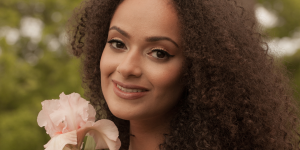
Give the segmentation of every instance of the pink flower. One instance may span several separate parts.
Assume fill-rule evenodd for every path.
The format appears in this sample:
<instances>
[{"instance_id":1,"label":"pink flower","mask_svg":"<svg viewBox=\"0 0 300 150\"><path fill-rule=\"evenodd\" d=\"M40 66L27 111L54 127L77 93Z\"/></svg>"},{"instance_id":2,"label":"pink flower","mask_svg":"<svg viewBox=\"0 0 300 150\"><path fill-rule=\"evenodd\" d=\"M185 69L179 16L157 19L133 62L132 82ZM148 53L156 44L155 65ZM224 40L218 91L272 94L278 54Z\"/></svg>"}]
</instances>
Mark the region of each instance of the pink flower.
<instances>
[{"instance_id":1,"label":"pink flower","mask_svg":"<svg viewBox=\"0 0 300 150\"><path fill-rule=\"evenodd\" d=\"M61 150L65 148L72 147L76 146L79 149L84 138L87 133L93 137L95 141L96 145L96 149L103 149L108 148L111 150L117 150L121 147L121 143L118 137L118 129L112 121L105 119L99 120L96 122L94 122L96 113L93 107L89 102L82 98L81 98L79 94L75 93L68 95L61 93L58 100L46 100L42 102L42 109L39 113L37 119L38 125L41 127L45 126L46 133L50 135L51 139L45 146L44 144L45 150Z\"/></svg>"}]
</instances>

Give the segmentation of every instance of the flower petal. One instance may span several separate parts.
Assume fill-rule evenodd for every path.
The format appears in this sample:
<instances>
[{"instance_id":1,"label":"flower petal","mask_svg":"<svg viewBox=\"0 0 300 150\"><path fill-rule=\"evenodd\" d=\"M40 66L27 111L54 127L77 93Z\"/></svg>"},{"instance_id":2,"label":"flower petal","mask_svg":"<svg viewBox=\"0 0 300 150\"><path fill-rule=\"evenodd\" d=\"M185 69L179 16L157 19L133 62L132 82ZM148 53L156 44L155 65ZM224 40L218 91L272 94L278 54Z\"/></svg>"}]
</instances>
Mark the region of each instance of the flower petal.
<instances>
[{"instance_id":1,"label":"flower petal","mask_svg":"<svg viewBox=\"0 0 300 150\"><path fill-rule=\"evenodd\" d=\"M88 119L89 115L88 112L91 107L89 107L89 102L82 98L81 98L79 94L75 93L69 94L71 95L66 95L63 93L60 94L60 105L59 109L51 114L50 116L56 126L57 125L63 121L65 126L62 132L63 133L64 133L79 129L81 125L85 124L85 123Z\"/></svg>"},{"instance_id":2,"label":"flower petal","mask_svg":"<svg viewBox=\"0 0 300 150\"><path fill-rule=\"evenodd\" d=\"M103 149L108 148L111 150L117 150L120 148L121 144L121 143L118 137L119 135L118 129L112 121L105 119L101 119L103 120L98 120L98 121L94 123L92 122L87 122L87 124L77 131L77 137L78 143L81 143L86 133L88 133L94 138L96 145L96 149Z\"/></svg>"},{"instance_id":3,"label":"flower petal","mask_svg":"<svg viewBox=\"0 0 300 150\"><path fill-rule=\"evenodd\" d=\"M94 108L90 103L88 106L87 114L88 112L88 117L87 121L91 121L95 122L95 120L96 112Z\"/></svg>"},{"instance_id":4,"label":"flower petal","mask_svg":"<svg viewBox=\"0 0 300 150\"><path fill-rule=\"evenodd\" d=\"M38 124L41 128L44 125L48 135L49 134L52 138L56 132L61 131L62 127L61 126L57 126L53 124L52 120L50 118L50 114L57 110L59 108L60 104L58 100L46 100L41 103L42 105L42 109L39 113L37 119Z\"/></svg>"},{"instance_id":5,"label":"flower petal","mask_svg":"<svg viewBox=\"0 0 300 150\"><path fill-rule=\"evenodd\" d=\"M50 114L59 108L59 104L60 105L58 100L46 100L41 103L42 105L42 110L39 112L37 120L38 124L40 127L45 126L48 124L49 118L49 114Z\"/></svg>"},{"instance_id":6,"label":"flower petal","mask_svg":"<svg viewBox=\"0 0 300 150\"><path fill-rule=\"evenodd\" d=\"M45 150L63 150L64 146L68 144L77 145L77 137L76 130L74 130L74 131L58 135L50 139L50 140L45 146L44 144Z\"/></svg>"}]
</instances>

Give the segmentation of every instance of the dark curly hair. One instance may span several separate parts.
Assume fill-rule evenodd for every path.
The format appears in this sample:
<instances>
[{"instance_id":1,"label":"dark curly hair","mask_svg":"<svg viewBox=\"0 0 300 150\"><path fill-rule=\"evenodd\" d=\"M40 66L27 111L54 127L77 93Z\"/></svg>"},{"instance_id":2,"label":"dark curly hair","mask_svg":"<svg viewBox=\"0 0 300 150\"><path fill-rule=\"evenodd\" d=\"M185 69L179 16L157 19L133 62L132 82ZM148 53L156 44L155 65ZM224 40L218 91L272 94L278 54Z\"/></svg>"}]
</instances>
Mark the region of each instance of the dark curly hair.
<instances>
[{"instance_id":1,"label":"dark curly hair","mask_svg":"<svg viewBox=\"0 0 300 150\"><path fill-rule=\"evenodd\" d=\"M232 150L245 149L249 150L256 149L266 150L277 149L283 150L288 149L299 149L299 121L297 105L293 97L286 69L268 53L268 47L259 31L259 27L251 16L233 0L171 0L177 12L181 27L181 34L185 59L184 64L185 93L179 103L170 125L170 133L165 135L165 141L159 145L160 149L173 150L227 149ZM69 34L71 50L74 55L82 58L82 72L83 84L86 89L86 96L97 110L97 118L109 118L118 126L122 143L121 150L127 150L129 146L129 121L117 118L109 110L101 90L100 71L99 67L101 55L106 44L110 22L115 10L122 0L86 0L74 13L69 25Z\"/></svg>"}]
</instances>

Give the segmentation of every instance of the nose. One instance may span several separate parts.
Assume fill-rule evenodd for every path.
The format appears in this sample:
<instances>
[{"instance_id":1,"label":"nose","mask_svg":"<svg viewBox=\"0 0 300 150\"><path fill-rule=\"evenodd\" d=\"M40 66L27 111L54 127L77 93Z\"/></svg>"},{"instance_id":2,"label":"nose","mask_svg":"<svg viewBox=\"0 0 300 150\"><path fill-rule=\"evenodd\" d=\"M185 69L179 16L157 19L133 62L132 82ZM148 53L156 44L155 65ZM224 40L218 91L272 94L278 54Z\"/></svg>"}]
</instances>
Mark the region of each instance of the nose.
<instances>
[{"instance_id":1,"label":"nose","mask_svg":"<svg viewBox=\"0 0 300 150\"><path fill-rule=\"evenodd\" d=\"M121 74L124 78L135 77L137 78L141 76L142 75L141 62L140 63L141 58L141 54L137 51L132 50L125 53L124 52L124 56L123 60L121 60L117 68L116 69L117 72Z\"/></svg>"}]
</instances>

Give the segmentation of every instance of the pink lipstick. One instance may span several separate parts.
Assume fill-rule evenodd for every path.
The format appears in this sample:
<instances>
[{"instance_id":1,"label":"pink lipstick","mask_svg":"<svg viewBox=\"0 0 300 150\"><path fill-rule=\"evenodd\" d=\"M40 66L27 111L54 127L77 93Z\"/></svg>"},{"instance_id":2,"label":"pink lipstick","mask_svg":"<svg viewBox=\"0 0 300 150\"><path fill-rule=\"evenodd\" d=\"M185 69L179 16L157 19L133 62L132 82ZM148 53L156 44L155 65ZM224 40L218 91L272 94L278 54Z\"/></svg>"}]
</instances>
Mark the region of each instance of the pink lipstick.
<instances>
[{"instance_id":1,"label":"pink lipstick","mask_svg":"<svg viewBox=\"0 0 300 150\"><path fill-rule=\"evenodd\" d=\"M140 98L146 95L149 90L146 88L141 86L130 84L125 84L115 80L112 80L112 81L114 85L113 90L116 95L121 98L129 100L132 100Z\"/></svg>"}]
</instances>

